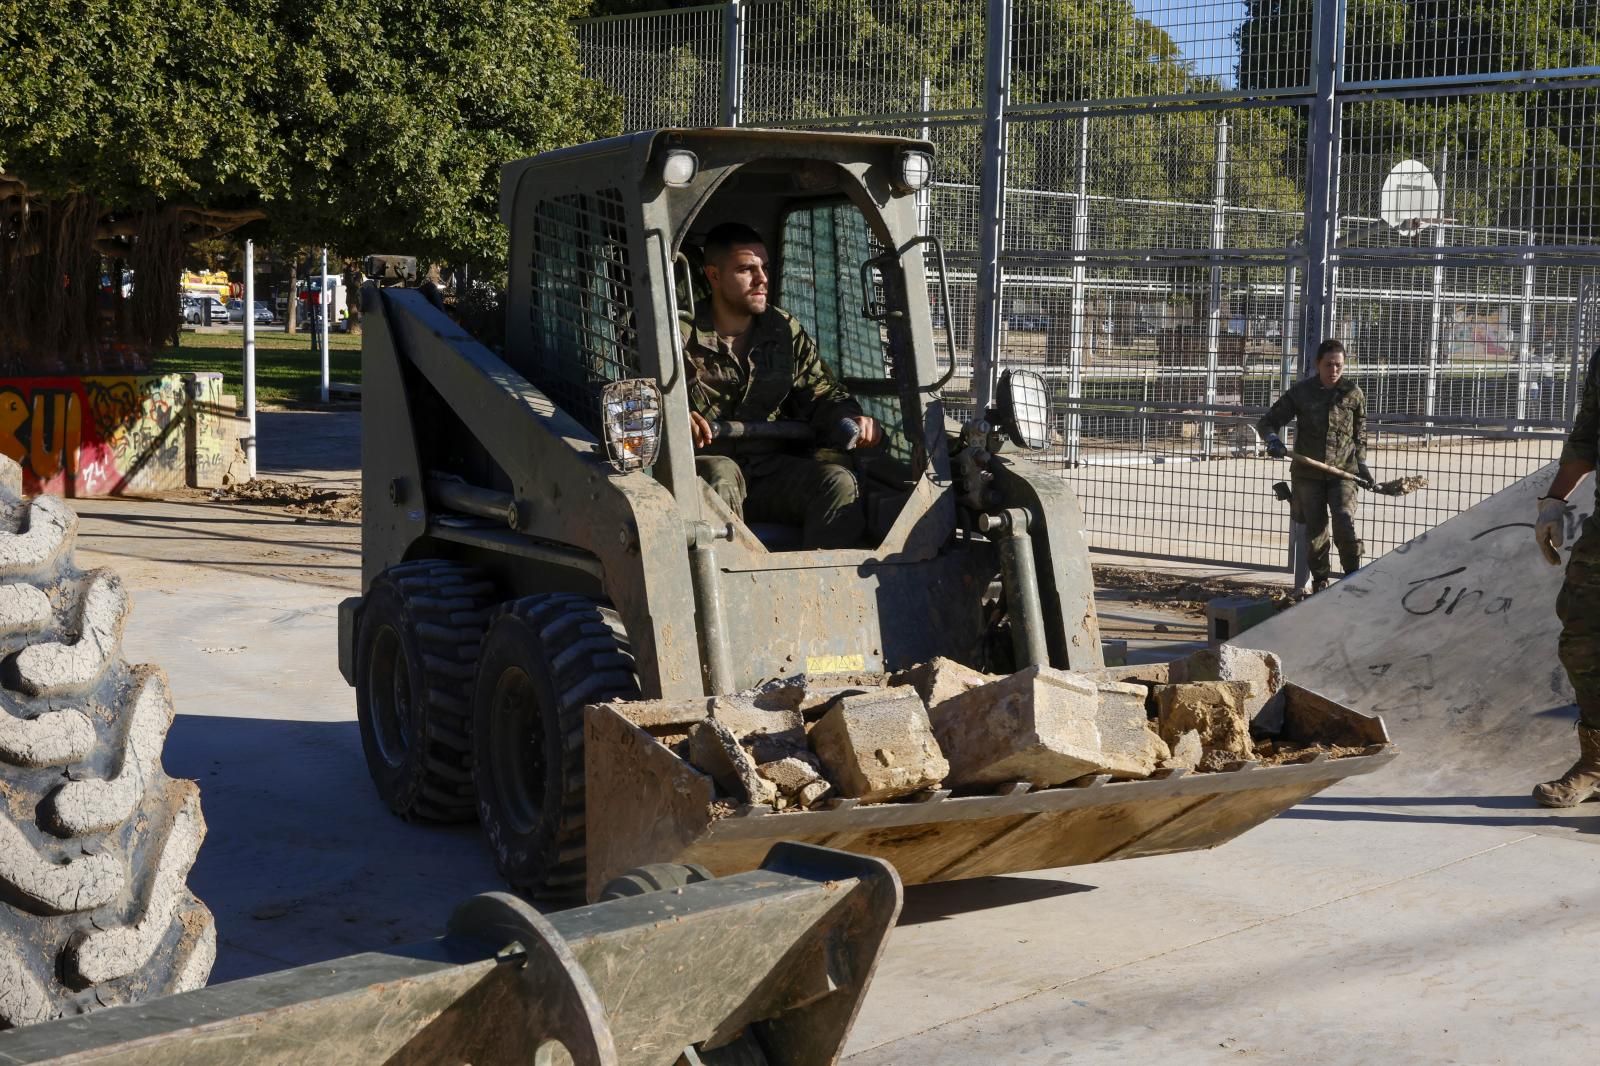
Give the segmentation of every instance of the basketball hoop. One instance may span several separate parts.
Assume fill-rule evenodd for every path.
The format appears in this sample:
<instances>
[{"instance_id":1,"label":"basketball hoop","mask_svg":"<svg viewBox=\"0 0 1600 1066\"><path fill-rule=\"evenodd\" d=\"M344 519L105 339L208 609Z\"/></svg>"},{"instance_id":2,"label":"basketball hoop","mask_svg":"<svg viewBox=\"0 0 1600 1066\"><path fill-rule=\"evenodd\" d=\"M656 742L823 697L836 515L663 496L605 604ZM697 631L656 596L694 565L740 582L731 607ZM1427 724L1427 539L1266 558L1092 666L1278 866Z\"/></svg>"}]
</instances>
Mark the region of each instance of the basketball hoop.
<instances>
[{"instance_id":1,"label":"basketball hoop","mask_svg":"<svg viewBox=\"0 0 1600 1066\"><path fill-rule=\"evenodd\" d=\"M1441 215L1442 196L1438 185L1427 165L1415 160L1403 160L1392 169L1384 182L1380 192L1380 218L1398 233L1407 236L1415 235L1431 225L1449 221Z\"/></svg>"}]
</instances>

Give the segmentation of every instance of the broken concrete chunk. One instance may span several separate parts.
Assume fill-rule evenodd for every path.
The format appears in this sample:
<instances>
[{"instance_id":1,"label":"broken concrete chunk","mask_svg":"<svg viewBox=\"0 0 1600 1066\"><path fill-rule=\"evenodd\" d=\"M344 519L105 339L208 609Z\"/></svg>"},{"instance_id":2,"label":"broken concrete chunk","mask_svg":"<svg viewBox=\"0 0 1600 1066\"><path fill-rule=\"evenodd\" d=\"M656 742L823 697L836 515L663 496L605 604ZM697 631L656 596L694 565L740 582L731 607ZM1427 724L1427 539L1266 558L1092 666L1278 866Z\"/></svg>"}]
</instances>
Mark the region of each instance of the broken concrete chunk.
<instances>
[{"instance_id":1,"label":"broken concrete chunk","mask_svg":"<svg viewBox=\"0 0 1600 1066\"><path fill-rule=\"evenodd\" d=\"M930 712L948 700L974 688L997 680L997 676L985 674L948 658L939 657L893 675L892 682L897 685L909 684L915 688Z\"/></svg>"},{"instance_id":2,"label":"broken concrete chunk","mask_svg":"<svg viewBox=\"0 0 1600 1066\"><path fill-rule=\"evenodd\" d=\"M1171 745L1189 730L1198 731L1205 752L1219 751L1240 758L1252 758L1248 719L1245 712L1245 704L1253 690L1248 683L1236 682L1205 681L1164 686L1156 690L1160 735Z\"/></svg>"},{"instance_id":3,"label":"broken concrete chunk","mask_svg":"<svg viewBox=\"0 0 1600 1066\"><path fill-rule=\"evenodd\" d=\"M811 729L809 739L839 794L871 802L887 800L935 786L943 780L949 768L932 733L922 700L913 688L905 687L841 697Z\"/></svg>"},{"instance_id":4,"label":"broken concrete chunk","mask_svg":"<svg viewBox=\"0 0 1600 1066\"><path fill-rule=\"evenodd\" d=\"M1094 671L1088 675L1097 680L1141 684L1148 686L1168 684L1175 680L1171 675L1171 663L1156 663L1119 666L1110 666Z\"/></svg>"},{"instance_id":5,"label":"broken concrete chunk","mask_svg":"<svg viewBox=\"0 0 1600 1066\"><path fill-rule=\"evenodd\" d=\"M717 697L711 701L710 716L722 724L743 744L750 749L757 763L772 762L807 751L802 715L797 708L778 706L759 707L755 701L742 697Z\"/></svg>"},{"instance_id":6,"label":"broken concrete chunk","mask_svg":"<svg viewBox=\"0 0 1600 1066\"><path fill-rule=\"evenodd\" d=\"M797 793L807 785L822 778L823 774L820 765L812 754L807 753L802 757L792 756L757 766L757 772L776 787L780 794L789 795Z\"/></svg>"},{"instance_id":7,"label":"broken concrete chunk","mask_svg":"<svg viewBox=\"0 0 1600 1066\"><path fill-rule=\"evenodd\" d=\"M1173 664L1172 677L1173 682L1225 681L1244 682L1252 686L1253 692L1246 702L1245 712L1255 730L1274 735L1282 730L1286 698L1282 662L1275 653L1226 644L1200 650Z\"/></svg>"},{"instance_id":8,"label":"broken concrete chunk","mask_svg":"<svg viewBox=\"0 0 1600 1066\"><path fill-rule=\"evenodd\" d=\"M689 699L624 701L610 702L603 705L638 727L647 730L672 729L679 731L695 723L705 720L710 714L712 700L702 697Z\"/></svg>"},{"instance_id":9,"label":"broken concrete chunk","mask_svg":"<svg viewBox=\"0 0 1600 1066\"><path fill-rule=\"evenodd\" d=\"M792 806L809 807L827 796L832 790L832 786L825 780L819 779L803 787L796 795L793 802Z\"/></svg>"},{"instance_id":10,"label":"broken concrete chunk","mask_svg":"<svg viewBox=\"0 0 1600 1066\"><path fill-rule=\"evenodd\" d=\"M993 785L1024 780L1037 787L1051 787L1089 774L1111 773L1123 776L1143 776L1141 764L1132 758L1103 752L1098 724L1099 696L1096 683L1080 675L1037 665L946 700L932 714L935 734L952 767L946 783L953 787Z\"/></svg>"},{"instance_id":11,"label":"broken concrete chunk","mask_svg":"<svg viewBox=\"0 0 1600 1066\"><path fill-rule=\"evenodd\" d=\"M1187 730L1181 734L1171 746L1171 755L1161 765L1166 768L1179 768L1193 771L1198 769L1204 755L1204 751L1199 732L1195 730Z\"/></svg>"},{"instance_id":12,"label":"broken concrete chunk","mask_svg":"<svg viewBox=\"0 0 1600 1066\"><path fill-rule=\"evenodd\" d=\"M1144 685L1103 682L1097 682L1098 700L1096 715L1102 754L1135 764L1141 770L1136 776L1147 777L1171 752L1167 744L1150 725L1146 709L1148 691Z\"/></svg>"},{"instance_id":13,"label":"broken concrete chunk","mask_svg":"<svg viewBox=\"0 0 1600 1066\"><path fill-rule=\"evenodd\" d=\"M777 799L777 789L772 783L761 776L754 761L727 727L714 718L693 725L689 732L688 747L690 764L711 776L721 790L740 801L756 804L771 804Z\"/></svg>"}]
</instances>

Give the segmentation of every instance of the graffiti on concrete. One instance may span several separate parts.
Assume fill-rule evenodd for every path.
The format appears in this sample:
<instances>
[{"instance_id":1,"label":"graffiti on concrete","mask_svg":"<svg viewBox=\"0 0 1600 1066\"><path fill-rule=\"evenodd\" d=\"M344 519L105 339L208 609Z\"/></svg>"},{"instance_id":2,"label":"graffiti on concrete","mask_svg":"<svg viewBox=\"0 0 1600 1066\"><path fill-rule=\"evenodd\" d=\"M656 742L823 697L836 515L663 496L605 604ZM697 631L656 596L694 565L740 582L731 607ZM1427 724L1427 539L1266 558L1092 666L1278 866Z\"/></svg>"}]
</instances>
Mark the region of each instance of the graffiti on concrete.
<instances>
[{"instance_id":1,"label":"graffiti on concrete","mask_svg":"<svg viewBox=\"0 0 1600 1066\"><path fill-rule=\"evenodd\" d=\"M196 473L223 465L221 375L168 375L153 376L0 378L0 452L22 465L25 491L85 496L161 491L206 482L194 480Z\"/></svg>"}]
</instances>

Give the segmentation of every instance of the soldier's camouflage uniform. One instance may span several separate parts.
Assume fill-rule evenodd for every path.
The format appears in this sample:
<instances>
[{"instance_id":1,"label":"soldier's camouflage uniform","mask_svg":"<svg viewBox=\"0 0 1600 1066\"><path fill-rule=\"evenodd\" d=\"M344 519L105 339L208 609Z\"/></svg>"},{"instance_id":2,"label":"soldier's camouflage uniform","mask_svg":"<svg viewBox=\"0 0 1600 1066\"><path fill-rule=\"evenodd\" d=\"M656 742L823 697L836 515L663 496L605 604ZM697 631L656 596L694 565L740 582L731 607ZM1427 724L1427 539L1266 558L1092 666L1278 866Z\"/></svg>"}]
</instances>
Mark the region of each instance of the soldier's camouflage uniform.
<instances>
[{"instance_id":1,"label":"soldier's camouflage uniform","mask_svg":"<svg viewBox=\"0 0 1600 1066\"><path fill-rule=\"evenodd\" d=\"M683 326L691 408L709 420L766 421L785 419L809 422L824 441L837 432L841 419L861 415L861 408L832 376L812 340L797 320L776 306L753 318L748 350L742 359L716 334L709 301L705 302L692 325ZM716 441L696 456L697 472L732 509L748 520L801 526L806 548L853 547L865 530L865 514L859 499L859 488L845 452L820 448L798 455L771 441Z\"/></svg>"},{"instance_id":2,"label":"soldier's camouflage uniform","mask_svg":"<svg viewBox=\"0 0 1600 1066\"><path fill-rule=\"evenodd\" d=\"M1555 607L1563 626L1559 642L1559 655L1576 693L1582 726L1600 730L1600 519L1591 513L1582 525L1581 535L1572 549L1562 588ZM1580 460L1594 467L1600 459L1600 395L1600 349L1596 350L1588 370L1579 411L1560 458L1563 463Z\"/></svg>"},{"instance_id":3,"label":"soldier's camouflage uniform","mask_svg":"<svg viewBox=\"0 0 1600 1066\"><path fill-rule=\"evenodd\" d=\"M1363 392L1352 380L1344 379L1330 389L1324 387L1315 375L1288 388L1257 423L1262 437L1276 433L1291 420L1297 421L1294 452L1353 473L1365 458L1364 437L1366 406ZM1298 464L1292 467L1292 517L1305 526L1309 544L1309 569L1314 579L1325 580L1330 576L1329 528L1331 515L1332 541L1337 546L1343 571L1350 574L1360 566L1364 547L1354 524L1357 508L1356 483Z\"/></svg>"}]
</instances>

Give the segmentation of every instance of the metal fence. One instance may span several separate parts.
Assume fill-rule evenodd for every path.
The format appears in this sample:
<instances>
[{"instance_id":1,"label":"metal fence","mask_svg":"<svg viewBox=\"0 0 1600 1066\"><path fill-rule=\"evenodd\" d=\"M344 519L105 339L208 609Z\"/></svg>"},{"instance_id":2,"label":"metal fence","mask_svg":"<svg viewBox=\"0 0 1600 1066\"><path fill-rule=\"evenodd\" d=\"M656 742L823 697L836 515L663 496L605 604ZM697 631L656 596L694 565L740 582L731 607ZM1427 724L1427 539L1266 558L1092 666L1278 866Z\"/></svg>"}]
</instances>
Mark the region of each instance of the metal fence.
<instances>
[{"instance_id":1,"label":"metal fence","mask_svg":"<svg viewBox=\"0 0 1600 1066\"><path fill-rule=\"evenodd\" d=\"M947 248L958 374L945 400L958 413L987 395L973 360L1041 369L1057 390L1059 443L1037 459L1058 466L1084 502L1091 545L1102 550L1282 569L1289 556L1289 516L1269 490L1287 469L1261 455L1248 426L1305 367L1323 337L1338 336L1353 350L1351 372L1368 396L1371 463L1381 477L1423 473L1432 487L1405 499L1371 498L1361 523L1371 554L1394 547L1553 459L1572 415L1588 353L1600 338L1600 14L1586 1L1559 17L1522 18L1467 0L1379 5L1363 0L1103 0L1068 5L1050 0L808 0L741 0L578 24L588 72L623 95L628 128L707 123L858 129L926 137L937 145L939 181L926 201L926 225Z\"/></svg>"}]
</instances>

